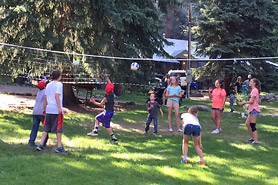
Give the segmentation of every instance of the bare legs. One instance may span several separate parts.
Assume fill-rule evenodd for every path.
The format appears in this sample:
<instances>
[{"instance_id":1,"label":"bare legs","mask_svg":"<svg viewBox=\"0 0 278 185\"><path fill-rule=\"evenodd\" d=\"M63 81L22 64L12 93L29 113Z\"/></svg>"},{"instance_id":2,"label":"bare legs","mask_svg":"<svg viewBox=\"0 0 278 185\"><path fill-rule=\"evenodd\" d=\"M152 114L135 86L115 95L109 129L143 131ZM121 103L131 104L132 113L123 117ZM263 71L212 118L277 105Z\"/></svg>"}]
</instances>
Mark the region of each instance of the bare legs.
<instances>
[{"instance_id":1,"label":"bare legs","mask_svg":"<svg viewBox=\"0 0 278 185\"><path fill-rule=\"evenodd\" d=\"M177 130L180 130L180 124L179 111L179 107L175 107L177 108L174 108L175 112L176 123L177 125ZM169 129L173 128L172 127L172 111L173 107L168 107L168 117Z\"/></svg>"},{"instance_id":2,"label":"bare legs","mask_svg":"<svg viewBox=\"0 0 278 185\"><path fill-rule=\"evenodd\" d=\"M251 138L253 138L256 143L258 142L258 135L257 130L253 132L251 127L250 124L251 123L256 123L257 117L257 115L251 115L249 114L246 120L245 124L250 134Z\"/></svg>"},{"instance_id":3,"label":"bare legs","mask_svg":"<svg viewBox=\"0 0 278 185\"><path fill-rule=\"evenodd\" d=\"M220 111L212 110L211 113L211 117L216 126L216 127L219 131L221 126L221 121L222 111Z\"/></svg>"},{"instance_id":4,"label":"bare legs","mask_svg":"<svg viewBox=\"0 0 278 185\"><path fill-rule=\"evenodd\" d=\"M193 144L196 150L196 151L200 158L203 158L203 154L199 144L200 136L193 136ZM183 156L187 156L188 154L188 145L190 138L190 136L184 135L183 140L183 144L182 148Z\"/></svg>"}]
</instances>

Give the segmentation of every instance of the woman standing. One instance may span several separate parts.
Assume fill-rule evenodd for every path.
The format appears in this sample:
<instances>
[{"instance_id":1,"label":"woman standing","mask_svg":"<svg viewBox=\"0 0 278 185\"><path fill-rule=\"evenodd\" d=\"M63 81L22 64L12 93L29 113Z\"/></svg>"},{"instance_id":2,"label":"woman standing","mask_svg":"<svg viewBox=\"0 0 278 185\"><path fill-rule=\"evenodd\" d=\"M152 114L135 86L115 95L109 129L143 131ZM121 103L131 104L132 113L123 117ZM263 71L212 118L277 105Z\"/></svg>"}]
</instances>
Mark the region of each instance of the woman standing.
<instances>
[{"instance_id":1,"label":"woman standing","mask_svg":"<svg viewBox=\"0 0 278 185\"><path fill-rule=\"evenodd\" d=\"M249 85L251 88L252 89L249 101L241 102L240 103L241 106L245 104L249 104L249 106L248 110L249 114L246 120L245 124L248 129L249 132L251 136L251 138L247 140L252 144L259 144L258 137L258 135L256 127L256 122L257 118L260 113L259 102L259 96L261 89L260 81L258 79L254 78L250 81Z\"/></svg>"},{"instance_id":2,"label":"woman standing","mask_svg":"<svg viewBox=\"0 0 278 185\"><path fill-rule=\"evenodd\" d=\"M169 131L172 132L172 110L174 107L175 115L176 119L177 129L178 132L182 132L182 130L180 128L179 109L179 99L182 97L181 88L178 84L176 77L172 76L170 79L170 85L167 87L166 96L168 98L167 103L168 111L168 115Z\"/></svg>"},{"instance_id":3,"label":"woman standing","mask_svg":"<svg viewBox=\"0 0 278 185\"><path fill-rule=\"evenodd\" d=\"M242 77L240 76L238 76L235 86L235 93L237 94L241 94L242 92L242 85L243 85L242 81Z\"/></svg>"},{"instance_id":4,"label":"woman standing","mask_svg":"<svg viewBox=\"0 0 278 185\"><path fill-rule=\"evenodd\" d=\"M220 80L216 80L215 83L215 89L211 88L209 88L209 96L211 100L212 98L212 106L211 117L214 122L216 126L216 129L212 131L213 134L217 134L222 131L221 126L221 118L223 110L224 110L226 98L226 92L223 88L222 90L223 85L221 84L224 83Z\"/></svg>"}]
</instances>

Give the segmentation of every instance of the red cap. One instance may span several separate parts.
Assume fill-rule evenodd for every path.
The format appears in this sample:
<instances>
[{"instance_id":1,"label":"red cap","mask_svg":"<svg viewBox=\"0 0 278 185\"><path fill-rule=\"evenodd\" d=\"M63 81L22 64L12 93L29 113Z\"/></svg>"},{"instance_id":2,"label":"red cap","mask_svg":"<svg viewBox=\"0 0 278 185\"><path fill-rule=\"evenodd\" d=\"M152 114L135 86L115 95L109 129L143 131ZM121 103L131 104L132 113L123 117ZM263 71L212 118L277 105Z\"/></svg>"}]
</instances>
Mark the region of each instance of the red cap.
<instances>
[{"instance_id":1,"label":"red cap","mask_svg":"<svg viewBox=\"0 0 278 185\"><path fill-rule=\"evenodd\" d=\"M46 84L46 82L44 81L40 81L37 86L39 86L37 87L41 90L45 88Z\"/></svg>"},{"instance_id":2,"label":"red cap","mask_svg":"<svg viewBox=\"0 0 278 185\"><path fill-rule=\"evenodd\" d=\"M106 86L105 90L107 94L108 94L112 93L114 89L114 85L112 83L108 83Z\"/></svg>"}]
</instances>

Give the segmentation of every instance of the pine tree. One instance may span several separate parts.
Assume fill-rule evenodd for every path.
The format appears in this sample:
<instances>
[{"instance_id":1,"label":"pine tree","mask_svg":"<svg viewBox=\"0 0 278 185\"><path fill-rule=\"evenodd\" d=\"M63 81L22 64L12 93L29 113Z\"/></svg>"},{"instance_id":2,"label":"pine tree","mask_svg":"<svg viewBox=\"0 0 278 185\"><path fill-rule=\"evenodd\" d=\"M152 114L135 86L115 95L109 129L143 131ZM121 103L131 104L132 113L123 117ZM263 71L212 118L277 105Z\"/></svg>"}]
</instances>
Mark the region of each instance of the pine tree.
<instances>
[{"instance_id":1,"label":"pine tree","mask_svg":"<svg viewBox=\"0 0 278 185\"><path fill-rule=\"evenodd\" d=\"M268 0L227 0L223 1L219 0L212 0L208 1L200 0L201 8L200 10L202 14L199 18L199 24L197 28L195 28L195 33L200 44L199 49L200 54L206 55L212 58L236 58L253 57L274 56L277 52L277 40L278 38L274 31L277 26L277 10L274 5L278 6L276 2ZM202 68L196 72L205 74L212 73L214 78L224 78L225 88L228 92L232 79L235 79L237 75L243 75L243 78L246 78L248 73L252 73L254 77L258 77L263 83L267 84L267 79L261 78L271 71L274 72L275 70L267 65L264 61L251 62L243 61L228 61L224 62L209 62L205 67L206 72L201 72Z\"/></svg>"},{"instance_id":2,"label":"pine tree","mask_svg":"<svg viewBox=\"0 0 278 185\"><path fill-rule=\"evenodd\" d=\"M94 0L59 0L49 1L39 0L35 1L31 0L2 0L0 3L0 40L1 42L60 51L101 55L131 57L152 57L154 53L165 55L163 48L163 43L167 41L159 33L162 24L159 20L158 11L169 1L141 0L108 0L104 1ZM40 61L40 67L46 68L51 64L65 68L66 64L70 64L75 57L48 53L48 54L37 53L26 50L19 50L11 48L0 47L1 53L0 65L7 70L6 72L16 74L24 72L28 68L34 71ZM99 59L84 57L76 57L76 59L82 61L82 66L89 74L102 72L116 74L112 78L117 82L129 82L130 77L127 73L131 62L106 59ZM147 82L151 76L145 74L141 71L133 74L131 77L138 82ZM150 73L150 65L145 62L141 64L146 71ZM67 67L65 71L70 71L71 69ZM21 58L16 54L20 52Z\"/></svg>"}]
</instances>

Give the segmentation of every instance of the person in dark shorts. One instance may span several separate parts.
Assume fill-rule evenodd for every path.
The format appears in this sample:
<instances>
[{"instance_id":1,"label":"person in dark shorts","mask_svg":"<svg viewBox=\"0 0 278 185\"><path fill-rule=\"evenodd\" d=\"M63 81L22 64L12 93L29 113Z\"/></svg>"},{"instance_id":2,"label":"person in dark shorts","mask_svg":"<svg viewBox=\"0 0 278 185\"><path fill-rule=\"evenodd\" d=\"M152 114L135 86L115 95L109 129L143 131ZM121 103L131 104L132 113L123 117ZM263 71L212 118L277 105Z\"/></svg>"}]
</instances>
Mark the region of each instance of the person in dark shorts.
<instances>
[{"instance_id":1,"label":"person in dark shorts","mask_svg":"<svg viewBox=\"0 0 278 185\"><path fill-rule=\"evenodd\" d=\"M63 148L61 140L62 136L63 128L64 124L63 107L62 103L63 97L63 84L60 82L61 78L61 72L58 70L54 70L52 73L52 81L47 85L45 94L44 98L43 113L45 116L43 127L43 132L40 144L37 148L37 152L43 150L43 146L46 136L47 138L48 133L56 133L57 137L57 142L58 148L54 151L57 153L69 152Z\"/></svg>"},{"instance_id":2,"label":"person in dark shorts","mask_svg":"<svg viewBox=\"0 0 278 185\"><path fill-rule=\"evenodd\" d=\"M183 139L183 144L182 148L183 158L181 162L185 164L187 164L188 145L191 135L193 136L193 144L200 158L200 161L196 162L203 165L207 164L206 163L204 159L202 150L203 148L201 138L201 126L197 117L197 113L198 111L197 107L193 107L195 106L189 108L188 113L183 113L181 116L182 121L183 125L183 134L184 132Z\"/></svg>"},{"instance_id":3,"label":"person in dark shorts","mask_svg":"<svg viewBox=\"0 0 278 185\"><path fill-rule=\"evenodd\" d=\"M159 109L162 116L163 116L163 112L159 105L157 101L155 101L155 93L151 93L150 96L150 101L147 102L147 109L149 113L148 116L146 123L145 129L145 133L147 133L149 129L149 126L153 119L154 127L154 133L156 136L158 131L157 128L157 109Z\"/></svg>"},{"instance_id":4,"label":"person in dark shorts","mask_svg":"<svg viewBox=\"0 0 278 185\"><path fill-rule=\"evenodd\" d=\"M92 98L91 97L90 102L100 107L103 107L104 105L105 110L101 113L96 116L95 119L95 125L92 131L87 134L89 136L98 136L98 132L99 124L100 122L104 126L111 137L111 142L118 144L118 140L115 136L110 126L110 122L113 116L114 112L114 96L113 89L114 91L114 86L111 82L107 75L105 75L105 77L108 83L106 86L105 90L107 94L105 96L100 103L97 102Z\"/></svg>"}]
</instances>

